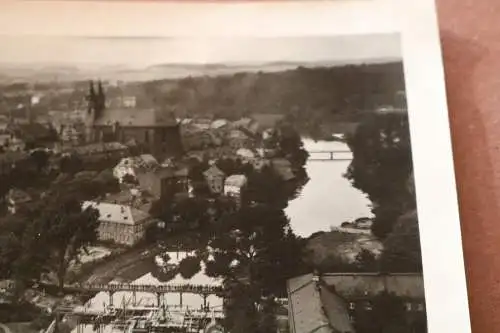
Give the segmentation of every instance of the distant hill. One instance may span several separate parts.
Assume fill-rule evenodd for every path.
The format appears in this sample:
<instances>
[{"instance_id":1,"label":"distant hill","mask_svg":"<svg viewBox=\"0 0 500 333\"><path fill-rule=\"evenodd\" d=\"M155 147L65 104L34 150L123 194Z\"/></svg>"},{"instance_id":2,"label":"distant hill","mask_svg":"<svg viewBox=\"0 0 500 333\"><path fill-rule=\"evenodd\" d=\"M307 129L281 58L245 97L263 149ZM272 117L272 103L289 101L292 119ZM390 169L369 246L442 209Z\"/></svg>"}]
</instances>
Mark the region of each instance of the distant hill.
<instances>
[{"instance_id":1,"label":"distant hill","mask_svg":"<svg viewBox=\"0 0 500 333\"><path fill-rule=\"evenodd\" d=\"M144 81L181 78L188 76L212 76L232 74L239 72L280 71L296 68L300 66L316 67L321 66L344 66L347 62L334 62L326 61L305 63L280 61L282 62L258 63L202 64L188 64L180 63L158 64L142 68L135 68L125 65L94 65L90 64L74 65L41 64L23 65L0 63L0 83L5 84L15 82L35 81L40 82L65 82L87 80L91 78L100 78L104 80L119 81ZM392 61L394 59L374 59L369 63L378 63Z\"/></svg>"}]
</instances>

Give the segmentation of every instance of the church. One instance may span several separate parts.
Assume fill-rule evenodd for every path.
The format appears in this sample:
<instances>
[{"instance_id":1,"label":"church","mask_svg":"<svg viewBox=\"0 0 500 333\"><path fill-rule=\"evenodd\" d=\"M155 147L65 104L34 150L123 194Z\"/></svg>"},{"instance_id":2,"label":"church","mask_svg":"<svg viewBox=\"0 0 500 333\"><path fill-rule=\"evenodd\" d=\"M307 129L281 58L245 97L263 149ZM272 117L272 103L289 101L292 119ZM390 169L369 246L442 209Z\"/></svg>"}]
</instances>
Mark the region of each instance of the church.
<instances>
[{"instance_id":1,"label":"church","mask_svg":"<svg viewBox=\"0 0 500 333\"><path fill-rule=\"evenodd\" d=\"M108 142L113 141L127 144L133 142L138 146L158 157L171 157L182 153L182 145L180 137L180 127L173 112L165 109L108 108L105 93L101 82L98 82L96 90L92 81L90 83L88 99L88 107L85 121L87 142Z\"/></svg>"}]
</instances>

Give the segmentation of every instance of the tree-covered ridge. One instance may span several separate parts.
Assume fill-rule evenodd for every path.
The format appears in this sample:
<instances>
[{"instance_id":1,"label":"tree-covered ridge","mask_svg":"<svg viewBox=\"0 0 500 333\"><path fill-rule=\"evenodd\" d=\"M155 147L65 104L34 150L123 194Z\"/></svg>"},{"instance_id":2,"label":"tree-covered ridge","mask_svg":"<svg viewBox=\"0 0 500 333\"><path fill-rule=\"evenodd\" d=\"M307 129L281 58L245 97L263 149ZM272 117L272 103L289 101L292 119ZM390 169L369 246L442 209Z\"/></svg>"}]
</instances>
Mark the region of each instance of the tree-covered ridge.
<instances>
[{"instance_id":1,"label":"tree-covered ridge","mask_svg":"<svg viewBox=\"0 0 500 333\"><path fill-rule=\"evenodd\" d=\"M160 103L179 107L179 111L196 114L209 113L221 116L227 115L231 118L240 117L246 113L303 113L311 110L329 113L369 109L375 105L387 104L394 102L394 92L404 89L404 80L401 62L388 64L354 65L335 67L298 67L297 69L279 72L250 72L214 77L189 77L178 80L153 81L137 84L137 90L143 90L145 99Z\"/></svg>"}]
</instances>

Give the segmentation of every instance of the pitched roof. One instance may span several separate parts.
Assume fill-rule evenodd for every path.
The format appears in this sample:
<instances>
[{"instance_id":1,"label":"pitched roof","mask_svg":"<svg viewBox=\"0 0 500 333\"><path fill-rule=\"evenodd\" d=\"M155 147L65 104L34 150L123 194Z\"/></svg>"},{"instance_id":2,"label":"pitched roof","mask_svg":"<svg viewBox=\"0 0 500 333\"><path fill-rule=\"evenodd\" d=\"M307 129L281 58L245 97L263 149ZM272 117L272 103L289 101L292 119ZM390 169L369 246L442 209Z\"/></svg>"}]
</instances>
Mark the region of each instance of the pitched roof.
<instances>
[{"instance_id":1,"label":"pitched roof","mask_svg":"<svg viewBox=\"0 0 500 333\"><path fill-rule=\"evenodd\" d=\"M266 128L272 128L276 126L283 118L284 120L284 115L280 114L274 114L261 113L257 114L253 114L252 117L261 127Z\"/></svg>"},{"instance_id":2,"label":"pitched roof","mask_svg":"<svg viewBox=\"0 0 500 333\"><path fill-rule=\"evenodd\" d=\"M214 164L209 168L203 172L203 173L205 177L212 176L223 176L225 175L223 171L221 170Z\"/></svg>"},{"instance_id":3,"label":"pitched roof","mask_svg":"<svg viewBox=\"0 0 500 333\"><path fill-rule=\"evenodd\" d=\"M159 167L159 163L154 156L147 154L141 154L143 155L122 158L116 167L121 168L121 167L132 168L138 170L151 170Z\"/></svg>"},{"instance_id":4,"label":"pitched roof","mask_svg":"<svg viewBox=\"0 0 500 333\"><path fill-rule=\"evenodd\" d=\"M227 185L241 187L247 184L247 177L244 175L232 175L225 179L225 185Z\"/></svg>"},{"instance_id":5,"label":"pitched roof","mask_svg":"<svg viewBox=\"0 0 500 333\"><path fill-rule=\"evenodd\" d=\"M217 119L212 122L210 126L213 129L217 129L222 127L228 124L228 121L224 119Z\"/></svg>"},{"instance_id":6,"label":"pitched roof","mask_svg":"<svg viewBox=\"0 0 500 333\"><path fill-rule=\"evenodd\" d=\"M14 188L10 190L9 189L8 195L9 199L15 202L20 203L24 202L28 202L32 200L31 196L26 192L19 189Z\"/></svg>"},{"instance_id":7,"label":"pitched roof","mask_svg":"<svg viewBox=\"0 0 500 333\"><path fill-rule=\"evenodd\" d=\"M107 109L103 110L101 116L100 114L94 122L94 125L101 126L112 126L116 123L123 127L171 127L177 125L177 121L173 113L165 110L149 109L142 109L124 108L122 109Z\"/></svg>"},{"instance_id":8,"label":"pitched roof","mask_svg":"<svg viewBox=\"0 0 500 333\"><path fill-rule=\"evenodd\" d=\"M233 122L233 126L238 127L246 127L250 125L253 121L253 119L249 118L245 117L247 118L242 118Z\"/></svg>"},{"instance_id":9,"label":"pitched roof","mask_svg":"<svg viewBox=\"0 0 500 333\"><path fill-rule=\"evenodd\" d=\"M398 296L419 299L425 299L423 278L421 274L389 274L367 273L331 273L322 275L323 280L326 284L335 286L335 290L341 295L346 298L354 298L362 296L370 295L374 296L385 290Z\"/></svg>"},{"instance_id":10,"label":"pitched roof","mask_svg":"<svg viewBox=\"0 0 500 333\"><path fill-rule=\"evenodd\" d=\"M16 135L20 136L24 139L56 139L54 133L47 127L39 123L30 123L22 124L18 123L18 124L13 125L12 131L16 133Z\"/></svg>"},{"instance_id":11,"label":"pitched roof","mask_svg":"<svg viewBox=\"0 0 500 333\"><path fill-rule=\"evenodd\" d=\"M81 146L73 147L63 150L63 154L65 152L69 153L73 152L80 155L87 155L105 152L117 151L124 150L128 149L127 146L117 142L108 142L104 143L97 143L85 145Z\"/></svg>"},{"instance_id":12,"label":"pitched roof","mask_svg":"<svg viewBox=\"0 0 500 333\"><path fill-rule=\"evenodd\" d=\"M246 133L239 129L233 129L235 130L231 130L228 136L231 139L247 139L250 137Z\"/></svg>"},{"instance_id":13,"label":"pitched roof","mask_svg":"<svg viewBox=\"0 0 500 333\"><path fill-rule=\"evenodd\" d=\"M11 163L16 162L27 159L30 156L26 153L24 152L20 152L6 151L8 152L0 153L0 163Z\"/></svg>"},{"instance_id":14,"label":"pitched roof","mask_svg":"<svg viewBox=\"0 0 500 333\"><path fill-rule=\"evenodd\" d=\"M151 216L145 212L139 210L126 205L116 204L101 202L85 201L82 205L82 209L85 209L90 206L98 210L100 215L99 219L103 221L112 222L119 224L134 225L139 223L149 218Z\"/></svg>"},{"instance_id":15,"label":"pitched roof","mask_svg":"<svg viewBox=\"0 0 500 333\"><path fill-rule=\"evenodd\" d=\"M255 156L254 152L252 152L252 150L245 148L241 148L237 150L236 153L238 155L245 158L254 158Z\"/></svg>"},{"instance_id":16,"label":"pitched roof","mask_svg":"<svg viewBox=\"0 0 500 333\"><path fill-rule=\"evenodd\" d=\"M314 281L313 274L307 274L288 280L287 286L289 301L289 318L290 328L293 333L307 333L316 332L323 333L354 332L350 321L345 302L341 297L330 290L320 282Z\"/></svg>"}]
</instances>

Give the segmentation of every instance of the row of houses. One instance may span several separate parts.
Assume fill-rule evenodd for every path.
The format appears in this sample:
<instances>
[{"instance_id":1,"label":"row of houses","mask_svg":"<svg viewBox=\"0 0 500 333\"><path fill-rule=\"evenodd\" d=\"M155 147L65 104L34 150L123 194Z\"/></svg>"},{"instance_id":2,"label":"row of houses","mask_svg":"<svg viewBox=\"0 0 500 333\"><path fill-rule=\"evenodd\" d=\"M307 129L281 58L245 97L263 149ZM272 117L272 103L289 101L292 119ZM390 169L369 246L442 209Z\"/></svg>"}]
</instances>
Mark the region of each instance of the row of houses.
<instances>
[{"instance_id":1,"label":"row of houses","mask_svg":"<svg viewBox=\"0 0 500 333\"><path fill-rule=\"evenodd\" d=\"M232 122L225 119L218 119L214 120L208 119L179 119L181 134L181 138L185 151L197 150L212 147L227 146L233 149L248 148L253 146L264 137L265 138L268 130L273 129L284 117L280 115L264 114L262 115L255 115L237 120Z\"/></svg>"}]
</instances>

